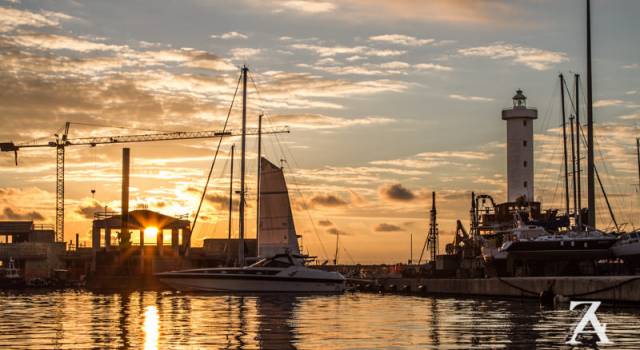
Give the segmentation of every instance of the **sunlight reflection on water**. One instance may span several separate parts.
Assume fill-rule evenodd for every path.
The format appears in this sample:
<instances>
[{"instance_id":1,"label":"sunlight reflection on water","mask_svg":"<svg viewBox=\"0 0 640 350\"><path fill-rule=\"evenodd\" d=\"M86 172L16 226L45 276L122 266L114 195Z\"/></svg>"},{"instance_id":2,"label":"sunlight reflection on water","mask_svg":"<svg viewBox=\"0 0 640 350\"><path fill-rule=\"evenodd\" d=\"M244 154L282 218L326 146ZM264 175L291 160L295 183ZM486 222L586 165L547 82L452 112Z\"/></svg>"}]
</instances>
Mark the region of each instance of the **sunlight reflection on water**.
<instances>
[{"instance_id":1,"label":"sunlight reflection on water","mask_svg":"<svg viewBox=\"0 0 640 350\"><path fill-rule=\"evenodd\" d=\"M568 304L556 309L541 308L536 302L419 297L370 294L356 294L313 296L271 295L255 296L235 296L208 294L185 294L169 292L145 292L102 294L79 291L20 294L0 293L0 348L15 349L125 348L164 349L186 348L243 349L354 349L387 348L391 349L482 348L553 348L564 347L571 328L581 313L568 311ZM597 313L600 321L607 324L607 334L614 343L614 349L640 349L640 335L636 329L640 312L637 308L603 308Z\"/></svg>"},{"instance_id":2,"label":"sunlight reflection on water","mask_svg":"<svg viewBox=\"0 0 640 350\"><path fill-rule=\"evenodd\" d=\"M144 315L144 350L158 350L159 330L159 323L158 310L156 306L152 305L146 307Z\"/></svg>"}]
</instances>

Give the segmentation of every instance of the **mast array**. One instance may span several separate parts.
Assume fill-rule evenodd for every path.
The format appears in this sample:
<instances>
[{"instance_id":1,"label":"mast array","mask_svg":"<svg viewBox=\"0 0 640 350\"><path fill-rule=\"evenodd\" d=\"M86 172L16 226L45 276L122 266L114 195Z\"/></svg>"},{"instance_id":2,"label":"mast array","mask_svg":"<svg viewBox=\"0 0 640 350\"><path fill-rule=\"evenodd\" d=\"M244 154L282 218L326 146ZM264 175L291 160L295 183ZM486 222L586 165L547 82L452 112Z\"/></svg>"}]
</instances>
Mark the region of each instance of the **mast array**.
<instances>
[{"instance_id":1,"label":"mast array","mask_svg":"<svg viewBox=\"0 0 640 350\"><path fill-rule=\"evenodd\" d=\"M559 76L560 80L561 102L562 120L563 142L564 168L565 195L565 207L567 219L570 214L569 184L568 175L568 158L567 145L566 124L565 103L564 90L565 84L564 77L561 73Z\"/></svg>"},{"instance_id":2,"label":"mast array","mask_svg":"<svg viewBox=\"0 0 640 350\"><path fill-rule=\"evenodd\" d=\"M586 0L587 20L587 168L588 196L588 216L587 225L592 228L596 228L595 187L594 176L595 172L594 155L594 141L593 118L592 84L592 71L591 48L590 0Z\"/></svg>"},{"instance_id":3,"label":"mast array","mask_svg":"<svg viewBox=\"0 0 640 350\"><path fill-rule=\"evenodd\" d=\"M248 68L243 65L242 72L243 95L242 97L243 101L242 110L242 126L241 149L240 190L239 217L239 236L238 259L239 266L245 266L244 247L245 223L245 168L246 146L246 112L247 90L247 78Z\"/></svg>"}]
</instances>

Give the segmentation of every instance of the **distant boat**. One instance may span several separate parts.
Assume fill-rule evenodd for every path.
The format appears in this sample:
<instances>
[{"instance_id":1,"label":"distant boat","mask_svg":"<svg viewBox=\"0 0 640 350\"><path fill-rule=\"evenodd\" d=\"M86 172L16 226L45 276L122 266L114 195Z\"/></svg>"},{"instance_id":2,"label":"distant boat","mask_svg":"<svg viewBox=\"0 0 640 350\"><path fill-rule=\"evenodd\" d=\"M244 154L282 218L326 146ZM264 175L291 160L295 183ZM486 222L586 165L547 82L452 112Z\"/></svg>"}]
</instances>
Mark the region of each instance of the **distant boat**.
<instances>
[{"instance_id":1,"label":"distant boat","mask_svg":"<svg viewBox=\"0 0 640 350\"><path fill-rule=\"evenodd\" d=\"M0 287L5 288L15 288L24 286L24 280L19 274L19 270L15 266L14 258L10 258L8 265L2 272L0 275Z\"/></svg>"},{"instance_id":2,"label":"distant boat","mask_svg":"<svg viewBox=\"0 0 640 350\"><path fill-rule=\"evenodd\" d=\"M261 158L260 197L260 223L257 235L258 245L258 261L247 267L202 268L159 273L155 274L160 280L176 290L187 291L236 292L278 292L339 293L345 290L346 278L339 273L305 267L305 262L309 257L300 254L287 188L282 169L276 166L265 158Z\"/></svg>"}]
</instances>

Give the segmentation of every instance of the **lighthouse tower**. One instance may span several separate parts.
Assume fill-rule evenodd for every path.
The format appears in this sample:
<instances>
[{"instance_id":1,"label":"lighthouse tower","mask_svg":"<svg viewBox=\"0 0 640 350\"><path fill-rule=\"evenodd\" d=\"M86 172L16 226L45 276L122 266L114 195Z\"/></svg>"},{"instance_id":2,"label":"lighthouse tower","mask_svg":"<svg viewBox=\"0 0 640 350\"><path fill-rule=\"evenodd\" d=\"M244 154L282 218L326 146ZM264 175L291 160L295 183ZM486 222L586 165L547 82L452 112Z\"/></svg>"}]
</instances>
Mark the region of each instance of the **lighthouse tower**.
<instances>
[{"instance_id":1,"label":"lighthouse tower","mask_svg":"<svg viewBox=\"0 0 640 350\"><path fill-rule=\"evenodd\" d=\"M508 194L508 201L513 202L523 199L527 201L534 201L534 165L533 120L537 119L537 110L534 108L527 108L526 103L526 98L521 90L517 90L516 94L513 98L513 108L507 108L502 111L502 119L507 122L507 172Z\"/></svg>"}]
</instances>

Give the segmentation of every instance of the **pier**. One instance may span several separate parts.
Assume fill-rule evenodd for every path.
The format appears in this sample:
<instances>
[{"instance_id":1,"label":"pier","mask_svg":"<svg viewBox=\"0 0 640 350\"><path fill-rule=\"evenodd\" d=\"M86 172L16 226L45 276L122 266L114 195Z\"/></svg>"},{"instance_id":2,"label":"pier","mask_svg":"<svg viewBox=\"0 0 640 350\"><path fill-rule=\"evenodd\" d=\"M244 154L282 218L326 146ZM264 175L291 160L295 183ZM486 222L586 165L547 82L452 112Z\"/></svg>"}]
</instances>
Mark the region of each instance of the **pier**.
<instances>
[{"instance_id":1,"label":"pier","mask_svg":"<svg viewBox=\"0 0 640 350\"><path fill-rule=\"evenodd\" d=\"M560 276L556 277L520 277L455 279L435 278L388 278L372 280L351 280L355 290L367 292L398 293L420 295L443 295L477 297L522 298L539 299L543 292L549 291L563 299L576 300L595 300L613 303L640 303L640 276L577 276L573 277Z\"/></svg>"}]
</instances>

